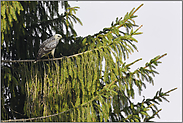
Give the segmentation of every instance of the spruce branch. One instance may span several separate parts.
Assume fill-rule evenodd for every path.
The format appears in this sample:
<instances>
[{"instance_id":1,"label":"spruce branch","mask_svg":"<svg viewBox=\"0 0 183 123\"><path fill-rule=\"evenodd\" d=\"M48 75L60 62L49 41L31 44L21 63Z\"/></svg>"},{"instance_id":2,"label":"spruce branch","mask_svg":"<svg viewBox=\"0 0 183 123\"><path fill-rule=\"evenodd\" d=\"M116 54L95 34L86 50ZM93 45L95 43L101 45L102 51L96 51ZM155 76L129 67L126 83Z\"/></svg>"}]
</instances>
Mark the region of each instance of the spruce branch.
<instances>
[{"instance_id":1,"label":"spruce branch","mask_svg":"<svg viewBox=\"0 0 183 123\"><path fill-rule=\"evenodd\" d=\"M108 85L104 86L104 87L99 93L99 94L94 97L90 100L86 102L74 107L62 112L46 116L37 117L33 118L23 119L17 119L11 120L13 119L7 120L0 120L3 122L12 122L21 121L25 122L26 121L30 121L35 120L42 119L55 116L68 112L69 112L80 107L83 107L91 103L102 95L107 91L105 90L110 91L109 87L110 88L117 80L116 80L114 81Z\"/></svg>"},{"instance_id":2,"label":"spruce branch","mask_svg":"<svg viewBox=\"0 0 183 123\"><path fill-rule=\"evenodd\" d=\"M147 100L143 102L145 103L149 103L151 101L155 102L155 103L160 104L158 103L157 102L156 100L161 101L161 98L164 99L168 102L169 102L165 97L165 96L169 96L168 93L169 93L177 89L177 88L172 89L164 93L160 91L162 91L162 87L160 90L156 92L156 95L152 98L154 99L145 99Z\"/></svg>"},{"instance_id":3,"label":"spruce branch","mask_svg":"<svg viewBox=\"0 0 183 123\"><path fill-rule=\"evenodd\" d=\"M161 56L158 56L153 59L150 59L152 60L148 63L146 63L145 67L140 68L142 69L145 69L150 66L151 66L152 63L156 64L160 62L157 62L158 60L168 54L166 53ZM133 73L136 73L138 70L140 73L140 69L135 70Z\"/></svg>"},{"instance_id":4,"label":"spruce branch","mask_svg":"<svg viewBox=\"0 0 183 123\"><path fill-rule=\"evenodd\" d=\"M160 109L159 111L155 104L154 105L153 103L155 103L159 105L158 101L161 102L162 102L162 98L163 99L168 102L169 102L165 97L165 96L169 96L168 93L169 93L177 89L178 88L175 88L163 93L162 91L162 87L159 91L157 91L155 96L151 99L143 99L143 102L141 103L144 103L148 105L152 105L152 103L153 105L153 107L151 107L152 112L153 110L153 115L150 117L144 119L144 121L148 121L153 118L154 118L155 114L156 115L160 118L161 117L157 114L162 110ZM154 106L155 109L153 109Z\"/></svg>"},{"instance_id":5,"label":"spruce branch","mask_svg":"<svg viewBox=\"0 0 183 123\"><path fill-rule=\"evenodd\" d=\"M124 121L130 121L139 120L140 122L140 117L136 114L141 114L142 118L144 118L144 122L150 121L150 119L154 118L156 114L159 117L158 113L163 109L157 109L156 104L155 106L154 102L156 103L158 101L154 101L159 99L159 98L163 98L164 96L168 96L167 94L177 89L178 88L175 88L163 93L164 92L160 92L162 91L162 87L156 94L153 99L142 99L144 100L140 103L134 104L129 100L130 104L131 105L129 105L120 111L122 112L126 112L126 108L127 109L129 110L127 114L126 113L127 117L122 119L121 121L123 122ZM147 110L148 112L150 108L153 112L152 116L149 116L147 112ZM147 106L144 105L147 104ZM155 109L152 108L155 107ZM159 104L158 102L157 104Z\"/></svg>"},{"instance_id":6,"label":"spruce branch","mask_svg":"<svg viewBox=\"0 0 183 123\"><path fill-rule=\"evenodd\" d=\"M135 8L134 7L128 15L128 12L125 16L127 17L122 20L122 18L119 19L119 21L117 17L116 20L116 24L112 25L112 27L108 28L104 28L102 32L101 30L100 32L93 35L91 36L94 37L101 34L112 33L111 29L115 27L116 25L118 29L124 25L127 21L129 19L131 19L137 10L141 8L139 7L142 7L144 5L142 4L134 11ZM138 31L142 26L142 25L138 28L139 29L135 31ZM120 21L122 23L119 25ZM118 24L119 26L117 26Z\"/></svg>"},{"instance_id":7,"label":"spruce branch","mask_svg":"<svg viewBox=\"0 0 183 123\"><path fill-rule=\"evenodd\" d=\"M129 15L129 18L127 18L123 21L125 22L123 23L116 28L121 28L119 27L123 26L124 23L133 16L138 9L141 9L139 8L143 6L143 4L142 4L133 12L134 8L133 8ZM131 14L132 11L133 13ZM128 15L127 13L126 15Z\"/></svg>"}]
</instances>

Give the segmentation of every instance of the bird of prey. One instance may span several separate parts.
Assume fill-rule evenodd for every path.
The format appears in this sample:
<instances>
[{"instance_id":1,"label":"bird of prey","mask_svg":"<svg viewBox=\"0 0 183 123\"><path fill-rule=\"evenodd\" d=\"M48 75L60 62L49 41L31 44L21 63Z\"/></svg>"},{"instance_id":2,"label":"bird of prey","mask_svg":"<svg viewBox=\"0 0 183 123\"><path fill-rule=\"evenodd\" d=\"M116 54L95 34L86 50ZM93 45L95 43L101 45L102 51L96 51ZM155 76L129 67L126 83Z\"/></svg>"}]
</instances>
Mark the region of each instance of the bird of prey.
<instances>
[{"instance_id":1,"label":"bird of prey","mask_svg":"<svg viewBox=\"0 0 183 123\"><path fill-rule=\"evenodd\" d=\"M36 61L38 60L42 57L50 53L51 53L54 58L54 55L55 49L57 45L59 42L59 40L63 37L59 34L55 34L55 35L47 39L40 45L38 53L37 58L36 58L34 63L38 62Z\"/></svg>"}]
</instances>

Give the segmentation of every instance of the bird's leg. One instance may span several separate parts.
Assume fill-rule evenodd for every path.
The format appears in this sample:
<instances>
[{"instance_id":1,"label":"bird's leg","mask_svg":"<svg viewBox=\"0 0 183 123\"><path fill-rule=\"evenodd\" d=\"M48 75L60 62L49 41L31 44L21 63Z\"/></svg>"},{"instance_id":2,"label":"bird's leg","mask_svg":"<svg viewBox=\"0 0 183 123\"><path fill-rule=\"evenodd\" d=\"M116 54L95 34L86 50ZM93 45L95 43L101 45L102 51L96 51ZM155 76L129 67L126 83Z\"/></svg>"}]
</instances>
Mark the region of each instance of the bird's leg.
<instances>
[{"instance_id":1,"label":"bird's leg","mask_svg":"<svg viewBox=\"0 0 183 123\"><path fill-rule=\"evenodd\" d=\"M61 57L64 59L66 59L66 56L62 55L62 53L60 53Z\"/></svg>"},{"instance_id":2,"label":"bird's leg","mask_svg":"<svg viewBox=\"0 0 183 123\"><path fill-rule=\"evenodd\" d=\"M52 60L55 58L53 55Z\"/></svg>"},{"instance_id":3,"label":"bird's leg","mask_svg":"<svg viewBox=\"0 0 183 123\"><path fill-rule=\"evenodd\" d=\"M56 58L54 57L55 49L54 49L51 51L52 57L53 55L52 59Z\"/></svg>"}]
</instances>

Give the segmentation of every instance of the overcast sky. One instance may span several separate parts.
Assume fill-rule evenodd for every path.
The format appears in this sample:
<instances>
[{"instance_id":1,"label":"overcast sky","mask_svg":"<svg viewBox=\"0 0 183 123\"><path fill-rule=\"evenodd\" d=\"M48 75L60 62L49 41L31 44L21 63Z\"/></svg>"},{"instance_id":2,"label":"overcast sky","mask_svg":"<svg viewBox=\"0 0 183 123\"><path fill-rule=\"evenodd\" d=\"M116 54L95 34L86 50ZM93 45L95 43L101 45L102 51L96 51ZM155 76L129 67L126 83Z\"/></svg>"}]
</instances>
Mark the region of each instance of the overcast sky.
<instances>
[{"instance_id":1,"label":"overcast sky","mask_svg":"<svg viewBox=\"0 0 183 123\"><path fill-rule=\"evenodd\" d=\"M136 98L134 102L143 100L142 96L149 98L153 97L157 91L161 88L163 88L163 92L165 92L176 87L179 88L169 94L171 95L167 98L170 102L163 101L158 108L162 108L162 110L159 114L162 119L156 118L152 120L162 122L169 121L174 122L178 122L182 121L182 2L180 1L127 1L89 1L81 1L75 2L70 0L69 2L71 6L76 6L80 7L76 15L82 20L83 26L75 23L75 28L79 36L84 36L91 35L98 32L106 27L110 27L111 22L115 21L116 17L124 17L126 12L130 12L133 7L137 8L140 4L144 4L135 14L139 16L135 20L137 25L144 25L140 30L144 34L134 37L139 41L136 45L139 51L132 54L126 62L128 63L134 61L139 58L144 59L132 66L132 70L142 66L151 59L158 55L162 55L167 52L167 56L160 59L162 62L156 69L160 74L155 76L154 80L155 84L154 86L147 83L147 87L142 93L141 97L136 94Z\"/></svg>"}]
</instances>

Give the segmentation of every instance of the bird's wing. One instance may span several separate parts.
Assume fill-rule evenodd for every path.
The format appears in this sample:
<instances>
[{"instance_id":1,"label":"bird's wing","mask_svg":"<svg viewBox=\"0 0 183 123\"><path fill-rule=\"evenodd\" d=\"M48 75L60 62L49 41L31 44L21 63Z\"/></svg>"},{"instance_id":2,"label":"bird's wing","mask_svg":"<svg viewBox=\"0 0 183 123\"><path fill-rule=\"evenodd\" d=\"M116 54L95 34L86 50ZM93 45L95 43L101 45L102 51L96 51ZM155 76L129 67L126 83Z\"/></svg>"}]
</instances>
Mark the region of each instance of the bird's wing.
<instances>
[{"instance_id":1,"label":"bird's wing","mask_svg":"<svg viewBox=\"0 0 183 123\"><path fill-rule=\"evenodd\" d=\"M58 41L57 40L53 40L51 41L46 44L45 44L43 48L45 52L47 52L52 51L55 47L56 49L56 47L58 43Z\"/></svg>"},{"instance_id":2,"label":"bird's wing","mask_svg":"<svg viewBox=\"0 0 183 123\"><path fill-rule=\"evenodd\" d=\"M50 38L46 40L40 45L40 50L39 48L37 59L39 59L46 54L50 52L54 49L55 49L57 45L59 42L59 40L57 40L53 37Z\"/></svg>"},{"instance_id":3,"label":"bird's wing","mask_svg":"<svg viewBox=\"0 0 183 123\"><path fill-rule=\"evenodd\" d=\"M54 36L53 36L49 38L44 41L40 46L40 48L46 47L44 46L55 40Z\"/></svg>"}]
</instances>

